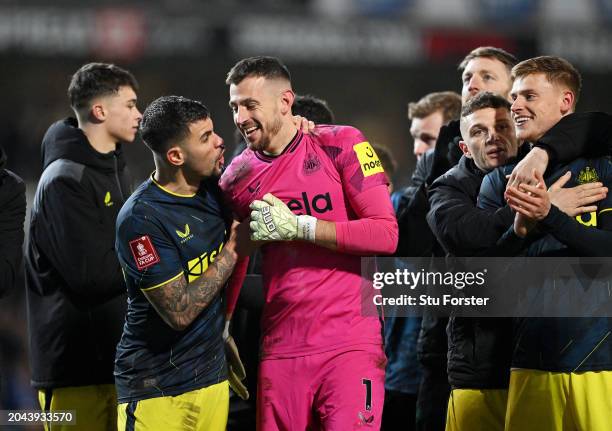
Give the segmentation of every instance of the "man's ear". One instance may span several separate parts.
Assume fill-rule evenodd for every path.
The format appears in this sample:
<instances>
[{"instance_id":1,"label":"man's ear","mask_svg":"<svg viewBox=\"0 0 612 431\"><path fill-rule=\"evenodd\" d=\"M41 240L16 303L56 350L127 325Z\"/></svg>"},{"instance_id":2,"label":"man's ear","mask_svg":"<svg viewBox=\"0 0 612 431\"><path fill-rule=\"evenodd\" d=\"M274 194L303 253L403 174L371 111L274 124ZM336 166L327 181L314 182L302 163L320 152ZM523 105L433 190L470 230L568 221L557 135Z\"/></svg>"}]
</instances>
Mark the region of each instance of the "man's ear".
<instances>
[{"instance_id":1,"label":"man's ear","mask_svg":"<svg viewBox=\"0 0 612 431\"><path fill-rule=\"evenodd\" d=\"M295 98L295 93L290 89L286 89L281 93L280 100L280 111L282 115L286 115L291 112L291 107Z\"/></svg>"},{"instance_id":2,"label":"man's ear","mask_svg":"<svg viewBox=\"0 0 612 431\"><path fill-rule=\"evenodd\" d=\"M106 120L107 116L107 110L103 103L97 102L92 105L90 112L91 118L98 122L102 122Z\"/></svg>"},{"instance_id":3,"label":"man's ear","mask_svg":"<svg viewBox=\"0 0 612 431\"><path fill-rule=\"evenodd\" d=\"M574 109L575 97L574 93L568 89L567 89L562 92L564 93L563 94L561 100L560 110L563 115L567 114L569 112L573 112Z\"/></svg>"},{"instance_id":4,"label":"man's ear","mask_svg":"<svg viewBox=\"0 0 612 431\"><path fill-rule=\"evenodd\" d=\"M174 166L179 166L183 165L185 161L185 157L183 152L181 148L177 145L175 145L168 149L166 153L166 158L169 163Z\"/></svg>"},{"instance_id":5,"label":"man's ear","mask_svg":"<svg viewBox=\"0 0 612 431\"><path fill-rule=\"evenodd\" d=\"M471 154L467 145L464 140L460 140L459 143L459 147L465 156L469 158L472 158Z\"/></svg>"}]
</instances>

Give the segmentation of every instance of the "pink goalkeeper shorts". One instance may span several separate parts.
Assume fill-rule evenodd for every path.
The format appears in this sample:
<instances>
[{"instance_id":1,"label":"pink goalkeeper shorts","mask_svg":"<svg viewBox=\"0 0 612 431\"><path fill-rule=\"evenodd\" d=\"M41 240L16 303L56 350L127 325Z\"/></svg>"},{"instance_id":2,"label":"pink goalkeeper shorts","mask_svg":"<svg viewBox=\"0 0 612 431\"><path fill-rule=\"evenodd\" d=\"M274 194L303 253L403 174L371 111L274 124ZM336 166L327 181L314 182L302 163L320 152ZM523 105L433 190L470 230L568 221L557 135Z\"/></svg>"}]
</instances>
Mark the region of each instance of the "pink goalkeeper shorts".
<instances>
[{"instance_id":1,"label":"pink goalkeeper shorts","mask_svg":"<svg viewBox=\"0 0 612 431\"><path fill-rule=\"evenodd\" d=\"M381 346L372 345L354 350L333 351L288 359L265 359L260 362L257 402L257 429L261 431L289 430L293 431L308 430L337 430L380 429L384 398L384 385L386 358Z\"/></svg>"}]
</instances>

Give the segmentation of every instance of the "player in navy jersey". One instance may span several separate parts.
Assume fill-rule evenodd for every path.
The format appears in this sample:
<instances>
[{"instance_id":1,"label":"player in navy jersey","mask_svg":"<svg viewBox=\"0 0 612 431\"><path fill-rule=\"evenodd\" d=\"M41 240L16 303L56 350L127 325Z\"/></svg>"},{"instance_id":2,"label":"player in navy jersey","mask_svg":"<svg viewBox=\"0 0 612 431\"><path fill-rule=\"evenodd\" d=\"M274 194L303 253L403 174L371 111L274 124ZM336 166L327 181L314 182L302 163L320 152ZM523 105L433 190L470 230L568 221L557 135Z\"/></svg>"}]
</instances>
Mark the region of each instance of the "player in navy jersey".
<instances>
[{"instance_id":1,"label":"player in navy jersey","mask_svg":"<svg viewBox=\"0 0 612 431\"><path fill-rule=\"evenodd\" d=\"M224 430L226 426L229 400L228 377L224 351L222 302L220 293L233 269L238 256L249 252L248 226L232 222L223 209L217 183L223 164L224 141L214 132L213 123L205 106L199 102L176 96L158 98L145 110L141 127L143 139L153 152L156 170L135 192L122 208L118 217L116 246L128 289L129 302L125 327L117 352L115 375L119 405L119 430L145 429L181 430L185 428L203 430Z\"/></svg>"},{"instance_id":2,"label":"player in navy jersey","mask_svg":"<svg viewBox=\"0 0 612 431\"><path fill-rule=\"evenodd\" d=\"M517 319L515 323L514 345L505 430L595 430L612 429L612 319L603 317L577 318L533 318ZM600 182L606 187L612 186L612 164L609 157L595 159L578 158L567 164L557 163L549 165L545 178L536 172L537 185L523 184L517 188L511 184L505 194L507 202L517 213L514 223L514 231L520 236L525 236L536 226L544 236L529 246L527 254L537 256L612 256L612 198L607 196L598 202L591 212L572 218L551 204L545 185L570 172L566 186ZM573 113L580 92L581 80L578 71L569 63L561 58L545 56L522 61L512 69L512 114L519 139L534 143L563 118ZM513 166L504 171L493 171L483 182L479 198L479 206L488 207L499 205L506 186L506 173L510 172Z\"/></svg>"}]
</instances>

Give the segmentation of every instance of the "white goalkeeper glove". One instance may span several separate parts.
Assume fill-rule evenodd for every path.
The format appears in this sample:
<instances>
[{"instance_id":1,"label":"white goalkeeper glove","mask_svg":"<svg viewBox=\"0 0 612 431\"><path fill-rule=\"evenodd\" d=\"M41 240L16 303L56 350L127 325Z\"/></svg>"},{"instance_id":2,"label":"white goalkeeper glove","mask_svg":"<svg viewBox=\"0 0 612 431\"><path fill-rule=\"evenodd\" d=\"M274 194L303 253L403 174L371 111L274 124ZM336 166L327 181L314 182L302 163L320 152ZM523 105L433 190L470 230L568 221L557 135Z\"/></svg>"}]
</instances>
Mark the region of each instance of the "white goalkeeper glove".
<instances>
[{"instance_id":1,"label":"white goalkeeper glove","mask_svg":"<svg viewBox=\"0 0 612 431\"><path fill-rule=\"evenodd\" d=\"M314 242L317 218L307 215L302 215L296 216L282 201L268 192L261 200L256 200L251 203L250 207L252 211L250 224L251 234L252 241L281 241L302 240Z\"/></svg>"},{"instance_id":2,"label":"white goalkeeper glove","mask_svg":"<svg viewBox=\"0 0 612 431\"><path fill-rule=\"evenodd\" d=\"M228 372L228 381L231 388L238 396L244 400L249 400L249 393L246 387L241 381L245 379L246 375L245 369L239 355L237 347L231 335L230 334L226 340L225 338L225 349Z\"/></svg>"}]
</instances>

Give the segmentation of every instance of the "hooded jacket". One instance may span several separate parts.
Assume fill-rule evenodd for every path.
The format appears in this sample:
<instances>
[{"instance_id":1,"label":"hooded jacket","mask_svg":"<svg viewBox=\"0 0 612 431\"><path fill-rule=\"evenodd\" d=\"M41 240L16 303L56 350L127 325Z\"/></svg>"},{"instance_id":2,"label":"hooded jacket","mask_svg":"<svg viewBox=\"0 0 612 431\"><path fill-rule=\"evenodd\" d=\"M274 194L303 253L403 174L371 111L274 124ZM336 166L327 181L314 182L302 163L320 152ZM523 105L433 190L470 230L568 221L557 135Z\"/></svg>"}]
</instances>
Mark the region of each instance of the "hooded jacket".
<instances>
[{"instance_id":1,"label":"hooded jacket","mask_svg":"<svg viewBox=\"0 0 612 431\"><path fill-rule=\"evenodd\" d=\"M113 368L116 346L122 333L126 304L126 290L115 250L115 223L118 212L130 193L125 163L119 145L116 151L106 154L98 153L91 145L75 119L69 118L53 124L44 136L42 146L43 172L38 185L32 207L28 245L25 261L32 384L36 389L113 383Z\"/></svg>"},{"instance_id":2,"label":"hooded jacket","mask_svg":"<svg viewBox=\"0 0 612 431\"><path fill-rule=\"evenodd\" d=\"M25 217L26 209L25 186L21 178L10 171L3 168L6 158L3 148L0 147L0 260L0 296L13 286L18 273L21 262L24 235L23 224Z\"/></svg>"}]
</instances>

